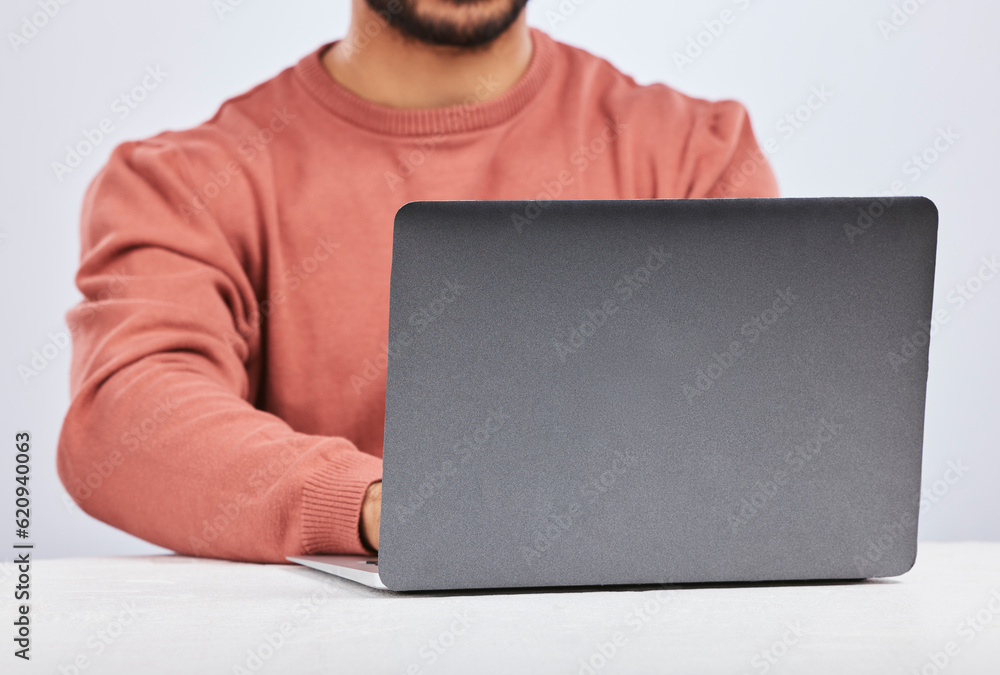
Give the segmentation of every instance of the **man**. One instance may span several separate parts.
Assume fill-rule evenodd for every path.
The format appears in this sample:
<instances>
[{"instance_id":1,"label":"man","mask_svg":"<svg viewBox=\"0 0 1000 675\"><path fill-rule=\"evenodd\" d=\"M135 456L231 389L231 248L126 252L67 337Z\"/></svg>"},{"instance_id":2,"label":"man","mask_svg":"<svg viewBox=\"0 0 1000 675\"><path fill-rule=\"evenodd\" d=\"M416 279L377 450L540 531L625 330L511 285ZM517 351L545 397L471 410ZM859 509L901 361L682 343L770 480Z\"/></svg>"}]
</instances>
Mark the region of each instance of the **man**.
<instances>
[{"instance_id":1,"label":"man","mask_svg":"<svg viewBox=\"0 0 1000 675\"><path fill-rule=\"evenodd\" d=\"M641 87L606 62L527 27L523 0L354 0L350 30L343 40L315 51L271 80L223 104L213 119L193 129L120 145L87 191L82 218L82 260L76 283L86 298L66 316L74 332L72 400L59 441L58 467L63 483L84 510L107 523L180 553L255 561L284 561L285 555L377 551L386 364L394 355L386 330L393 214L406 201L447 199L776 197L775 178L757 146L745 111L738 103L695 100L662 85ZM531 213L513 215L511 227L531 227Z\"/></svg>"}]
</instances>

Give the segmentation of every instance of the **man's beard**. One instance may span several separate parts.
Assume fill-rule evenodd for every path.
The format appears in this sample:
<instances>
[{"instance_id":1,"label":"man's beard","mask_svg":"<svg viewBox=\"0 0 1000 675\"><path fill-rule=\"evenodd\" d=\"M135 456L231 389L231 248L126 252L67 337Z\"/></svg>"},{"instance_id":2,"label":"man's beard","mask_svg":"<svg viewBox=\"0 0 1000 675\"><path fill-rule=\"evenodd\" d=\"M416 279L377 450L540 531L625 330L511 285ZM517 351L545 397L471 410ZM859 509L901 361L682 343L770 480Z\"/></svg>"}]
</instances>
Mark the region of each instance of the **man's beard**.
<instances>
[{"instance_id":1,"label":"man's beard","mask_svg":"<svg viewBox=\"0 0 1000 675\"><path fill-rule=\"evenodd\" d=\"M365 0L369 7L386 19L389 24L405 35L430 45L472 48L488 44L505 32L517 19L528 0L508 0L503 12L491 14L482 18L469 20L419 15L415 6L420 0ZM470 7L490 1L488 0L445 0L456 8Z\"/></svg>"}]
</instances>

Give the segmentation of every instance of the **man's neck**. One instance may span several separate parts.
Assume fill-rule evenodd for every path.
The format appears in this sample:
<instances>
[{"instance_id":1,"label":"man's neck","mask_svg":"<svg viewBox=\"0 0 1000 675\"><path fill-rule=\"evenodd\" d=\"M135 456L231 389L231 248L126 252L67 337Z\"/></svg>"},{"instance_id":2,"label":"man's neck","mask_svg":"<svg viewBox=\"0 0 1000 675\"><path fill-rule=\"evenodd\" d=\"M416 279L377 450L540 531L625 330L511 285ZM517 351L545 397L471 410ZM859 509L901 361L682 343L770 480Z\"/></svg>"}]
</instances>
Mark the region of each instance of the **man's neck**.
<instances>
[{"instance_id":1,"label":"man's neck","mask_svg":"<svg viewBox=\"0 0 1000 675\"><path fill-rule=\"evenodd\" d=\"M498 96L514 85L528 67L532 53L532 40L523 12L510 28L487 46L471 49L428 45L404 36L388 25L361 0L353 3L351 24L347 35L323 55L323 67L340 84L358 96L372 102L395 108L435 108L487 100ZM365 31L366 25L372 33L375 25L380 28L372 38Z\"/></svg>"}]
</instances>

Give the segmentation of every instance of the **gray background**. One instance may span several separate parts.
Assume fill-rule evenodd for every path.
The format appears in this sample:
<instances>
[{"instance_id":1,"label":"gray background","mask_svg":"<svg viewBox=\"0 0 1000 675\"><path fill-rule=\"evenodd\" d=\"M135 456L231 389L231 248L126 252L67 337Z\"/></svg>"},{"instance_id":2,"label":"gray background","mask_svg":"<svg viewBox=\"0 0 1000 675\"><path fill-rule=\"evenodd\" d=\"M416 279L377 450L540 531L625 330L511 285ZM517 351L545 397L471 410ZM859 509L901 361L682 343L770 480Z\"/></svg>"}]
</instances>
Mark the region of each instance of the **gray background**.
<instances>
[{"instance_id":1,"label":"gray background","mask_svg":"<svg viewBox=\"0 0 1000 675\"><path fill-rule=\"evenodd\" d=\"M791 0L686 2L651 0L531 0L528 21L560 39L603 56L641 82L662 81L697 97L738 99L748 106L760 141L773 137L778 149L770 155L784 196L867 196L885 191L900 180L905 193L930 196L942 211L934 305L948 309L950 319L933 340L925 432L924 489L928 499L921 514L920 537L926 540L1000 539L1000 496L994 484L1000 463L995 388L1000 372L996 341L1000 331L1000 283L991 280L962 308L948 302L948 295L975 275L983 257L1000 253L993 198L1000 138L995 112L1000 105L1000 50L994 41L1000 6L982 1L910 3L919 8L898 31L883 37L878 21L890 19L896 0L846 0L836 3L804 3ZM15 370L48 342L47 333L65 330L64 313L80 298L72 282L78 259L78 214L84 188L118 142L200 123L224 100L273 75L319 45L344 34L349 12L347 0L245 0L221 17L210 0L143 3L108 0L69 3L15 53L6 36L39 8L33 0L8 0L0 11L0 69L4 91L0 180L0 273L3 328L0 341L0 441L12 450L14 431L28 429L34 437L32 530L38 557L139 553L161 550L94 521L74 506L55 475L54 449L68 398L69 351L62 351L36 379L24 384ZM168 77L62 183L55 178L50 164L109 112L114 99L141 82L146 68L159 65ZM690 66L678 68L673 56L726 8L736 17ZM959 135L946 152L918 176L908 171L909 158L932 145L943 127ZM789 137L777 125L804 104L815 86L834 94ZM968 468L953 485L943 482L950 461ZM14 471L11 451L0 470L5 477Z\"/></svg>"}]
</instances>

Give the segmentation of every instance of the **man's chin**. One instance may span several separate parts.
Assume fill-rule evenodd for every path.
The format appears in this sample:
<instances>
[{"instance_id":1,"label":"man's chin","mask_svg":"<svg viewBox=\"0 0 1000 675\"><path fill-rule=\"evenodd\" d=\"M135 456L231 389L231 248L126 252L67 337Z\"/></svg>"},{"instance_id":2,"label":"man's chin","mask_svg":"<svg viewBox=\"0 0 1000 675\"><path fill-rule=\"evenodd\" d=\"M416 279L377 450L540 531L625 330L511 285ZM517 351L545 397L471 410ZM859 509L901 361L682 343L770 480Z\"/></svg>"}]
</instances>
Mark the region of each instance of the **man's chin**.
<instances>
[{"instance_id":1,"label":"man's chin","mask_svg":"<svg viewBox=\"0 0 1000 675\"><path fill-rule=\"evenodd\" d=\"M429 45L463 48L474 48L488 45L509 29L521 14L528 0L439 0L430 11L419 6L421 0L366 0L367 5L403 35ZM469 12L469 7L480 6L482 11Z\"/></svg>"}]
</instances>

